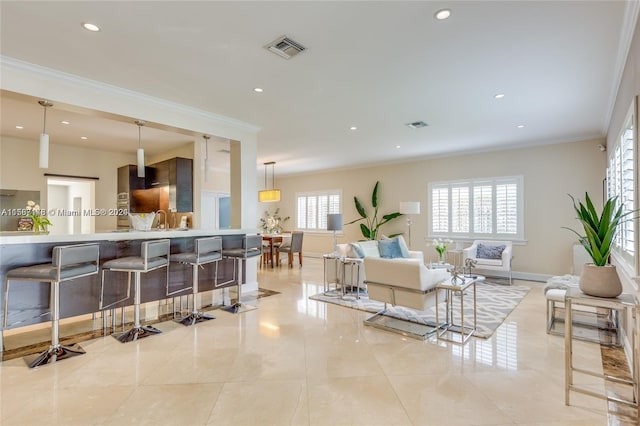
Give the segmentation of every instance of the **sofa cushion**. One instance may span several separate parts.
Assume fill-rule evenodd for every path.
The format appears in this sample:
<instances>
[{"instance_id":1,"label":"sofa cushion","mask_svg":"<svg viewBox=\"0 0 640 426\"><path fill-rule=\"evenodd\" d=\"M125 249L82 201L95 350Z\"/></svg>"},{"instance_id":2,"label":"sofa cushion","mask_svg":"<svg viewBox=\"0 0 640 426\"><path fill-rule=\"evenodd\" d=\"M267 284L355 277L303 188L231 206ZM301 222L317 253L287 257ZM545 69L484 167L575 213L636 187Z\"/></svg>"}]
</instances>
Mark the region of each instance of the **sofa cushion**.
<instances>
[{"instance_id":1,"label":"sofa cushion","mask_svg":"<svg viewBox=\"0 0 640 426\"><path fill-rule=\"evenodd\" d=\"M491 246L482 244L478 244L477 249L476 258L481 259L502 259L502 254L506 247L505 245L495 246Z\"/></svg>"},{"instance_id":2,"label":"sofa cushion","mask_svg":"<svg viewBox=\"0 0 640 426\"><path fill-rule=\"evenodd\" d=\"M476 266L480 268L483 266L490 266L499 267L503 266L502 258L498 259L489 259L477 258L476 261Z\"/></svg>"},{"instance_id":3,"label":"sofa cushion","mask_svg":"<svg viewBox=\"0 0 640 426\"><path fill-rule=\"evenodd\" d=\"M380 258L380 253L378 245L378 241L374 240L368 240L366 241L362 241L358 243L364 253L364 257L375 257Z\"/></svg>"}]
</instances>

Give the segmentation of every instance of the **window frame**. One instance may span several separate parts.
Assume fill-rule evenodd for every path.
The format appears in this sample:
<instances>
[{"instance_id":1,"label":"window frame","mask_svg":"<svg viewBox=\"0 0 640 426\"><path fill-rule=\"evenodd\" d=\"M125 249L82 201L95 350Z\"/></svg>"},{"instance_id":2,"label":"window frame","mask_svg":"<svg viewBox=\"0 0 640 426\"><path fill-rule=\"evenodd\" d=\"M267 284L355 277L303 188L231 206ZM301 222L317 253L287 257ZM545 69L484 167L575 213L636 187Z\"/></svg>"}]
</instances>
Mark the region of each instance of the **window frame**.
<instances>
[{"instance_id":1,"label":"window frame","mask_svg":"<svg viewBox=\"0 0 640 426\"><path fill-rule=\"evenodd\" d=\"M294 217L296 230L309 233L330 234L334 232L326 230L326 217L325 220L325 227L321 228L317 226L312 228L299 226L299 197L316 197L316 208L315 217L316 223L320 222L318 213L320 209L320 203L317 202L318 197L327 196L327 197L334 196L338 196L338 205L339 203L338 211L332 211L328 209L327 214L334 213L342 213L343 200L342 189L333 189L329 190L303 191L295 192L295 208Z\"/></svg>"},{"instance_id":2,"label":"window frame","mask_svg":"<svg viewBox=\"0 0 640 426\"><path fill-rule=\"evenodd\" d=\"M447 181L428 182L427 197L429 205L428 212L428 228L429 238L448 238L456 240L474 240L478 239L491 240L504 240L516 242L525 242L524 227L525 214L524 209L524 175L515 175L513 176L506 176L464 179ZM516 184L516 221L516 233L497 233L499 217L496 213L498 199L496 191L497 186L505 184ZM474 223L476 216L474 209L474 190L481 187L491 186L491 233L484 233L474 232ZM447 218L439 218L439 224L446 223L447 231L439 230L434 232L434 216L433 212L434 204L434 189L438 189L441 198L443 188L447 188L447 207L440 205L440 211L446 210ZM453 205L452 193L454 189L459 192L461 188L467 188L468 199L466 215L453 213ZM453 220L454 216L458 217L467 216L467 232L453 231L454 224ZM460 197L458 196L455 201L460 206Z\"/></svg>"}]
</instances>

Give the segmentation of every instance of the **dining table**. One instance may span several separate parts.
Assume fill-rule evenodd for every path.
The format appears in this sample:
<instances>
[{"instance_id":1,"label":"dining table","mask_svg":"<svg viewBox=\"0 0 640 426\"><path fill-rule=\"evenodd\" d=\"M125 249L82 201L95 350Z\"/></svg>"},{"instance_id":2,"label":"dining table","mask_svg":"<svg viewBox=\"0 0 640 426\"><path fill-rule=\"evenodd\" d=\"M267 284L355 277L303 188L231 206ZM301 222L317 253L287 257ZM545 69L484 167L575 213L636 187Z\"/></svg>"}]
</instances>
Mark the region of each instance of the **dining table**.
<instances>
[{"instance_id":1,"label":"dining table","mask_svg":"<svg viewBox=\"0 0 640 426\"><path fill-rule=\"evenodd\" d=\"M274 258L275 244L280 243L284 240L282 234L262 234L263 241L268 242L269 246L269 253L268 262L272 269L274 266Z\"/></svg>"}]
</instances>

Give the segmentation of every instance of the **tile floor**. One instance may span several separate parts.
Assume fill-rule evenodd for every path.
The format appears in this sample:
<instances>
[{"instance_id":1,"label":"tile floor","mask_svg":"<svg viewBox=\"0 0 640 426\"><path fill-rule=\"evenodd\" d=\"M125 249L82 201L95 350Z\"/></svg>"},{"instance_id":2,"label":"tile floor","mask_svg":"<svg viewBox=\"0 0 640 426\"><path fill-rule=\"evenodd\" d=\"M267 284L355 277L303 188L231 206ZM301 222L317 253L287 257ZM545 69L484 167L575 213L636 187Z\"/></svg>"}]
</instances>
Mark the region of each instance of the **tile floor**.
<instances>
[{"instance_id":1,"label":"tile floor","mask_svg":"<svg viewBox=\"0 0 640 426\"><path fill-rule=\"evenodd\" d=\"M182 425L514 425L608 425L606 402L583 395L572 394L572 406L564 406L564 339L545 334L545 305L540 283L528 283L534 287L489 340L472 338L465 346L416 340L362 325L366 313L307 299L322 289L322 260L305 258L304 267L259 270L259 286L282 293L254 301L259 309L238 315L214 310L217 319L188 328L171 321L156 324L164 333L136 342L122 344L108 336L81 342L87 354L30 371L21 358L0 362L0 425L122 425L131 424ZM600 345L576 341L574 360L581 367L602 371ZM602 392L604 386L599 379L579 378L579 382Z\"/></svg>"}]
</instances>

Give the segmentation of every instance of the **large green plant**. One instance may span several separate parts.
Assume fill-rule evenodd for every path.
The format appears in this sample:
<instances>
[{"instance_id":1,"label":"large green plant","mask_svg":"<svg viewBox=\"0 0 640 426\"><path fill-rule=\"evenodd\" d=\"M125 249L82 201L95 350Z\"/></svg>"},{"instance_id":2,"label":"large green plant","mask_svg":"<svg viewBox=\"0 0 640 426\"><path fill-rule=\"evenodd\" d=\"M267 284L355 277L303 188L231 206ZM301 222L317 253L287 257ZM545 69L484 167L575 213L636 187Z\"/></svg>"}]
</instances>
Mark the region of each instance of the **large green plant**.
<instances>
[{"instance_id":1,"label":"large green plant","mask_svg":"<svg viewBox=\"0 0 640 426\"><path fill-rule=\"evenodd\" d=\"M579 241L585 248L596 266L606 266L612 247L612 241L616 234L619 225L626 220L628 216L634 213L634 211L624 212L623 205L617 206L617 195L606 200L600 215L596 210L587 192L585 193L585 205L581 202L577 202L573 196L569 195L573 202L573 206L577 214L577 218L583 226L585 235L582 235L576 231L570 228L566 228L578 235Z\"/></svg>"},{"instance_id":2,"label":"large green plant","mask_svg":"<svg viewBox=\"0 0 640 426\"><path fill-rule=\"evenodd\" d=\"M365 208L358 198L354 195L354 201L356 209L360 216L361 217L345 224L347 225L362 221L366 223L360 223L360 228L364 238L370 240L374 240L377 238L380 227L386 223L402 215L398 212L386 214L379 218L378 214L378 195L379 181L377 181L373 190L371 199L373 210L374 208L373 215L369 215ZM393 234L389 236L392 237L399 234Z\"/></svg>"}]
</instances>

